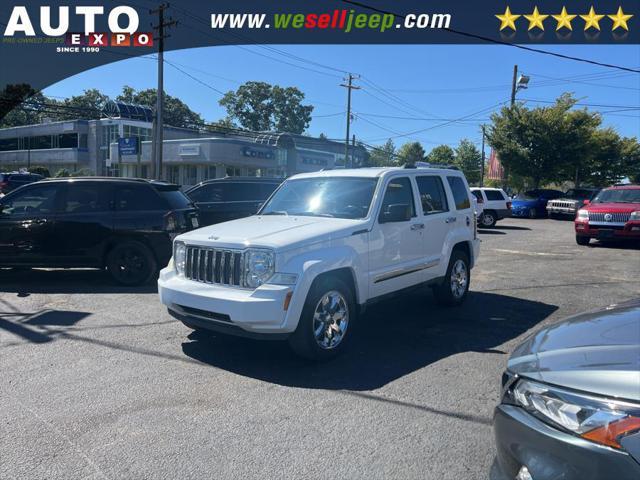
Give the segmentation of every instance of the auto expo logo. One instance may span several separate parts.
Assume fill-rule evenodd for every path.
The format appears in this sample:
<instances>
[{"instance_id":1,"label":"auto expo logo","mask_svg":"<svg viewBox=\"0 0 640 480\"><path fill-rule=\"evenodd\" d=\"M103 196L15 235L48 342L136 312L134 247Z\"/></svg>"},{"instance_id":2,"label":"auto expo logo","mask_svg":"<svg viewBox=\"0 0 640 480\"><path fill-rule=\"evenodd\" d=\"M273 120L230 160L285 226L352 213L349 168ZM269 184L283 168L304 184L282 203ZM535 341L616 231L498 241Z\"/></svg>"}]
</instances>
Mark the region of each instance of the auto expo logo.
<instances>
[{"instance_id":1,"label":"auto expo logo","mask_svg":"<svg viewBox=\"0 0 640 480\"><path fill-rule=\"evenodd\" d=\"M53 26L51 6L39 6L39 23L34 20L25 6L14 6L4 32L5 42L9 38L18 36L33 40L36 35L35 25L39 26L40 32L47 37L64 37L64 44L69 48L65 49L78 51L78 47L89 47L82 51L99 51L99 47L116 46L132 46L149 47L153 46L153 34L149 32L137 32L140 23L139 16L136 10L129 6L117 6L109 11L107 19L109 32L95 32L96 18L105 14L104 6L75 6L73 13L77 16L83 17L84 32L69 32L70 18L70 6L57 6L57 24ZM64 47L58 47L58 51L66 54Z\"/></svg>"}]
</instances>

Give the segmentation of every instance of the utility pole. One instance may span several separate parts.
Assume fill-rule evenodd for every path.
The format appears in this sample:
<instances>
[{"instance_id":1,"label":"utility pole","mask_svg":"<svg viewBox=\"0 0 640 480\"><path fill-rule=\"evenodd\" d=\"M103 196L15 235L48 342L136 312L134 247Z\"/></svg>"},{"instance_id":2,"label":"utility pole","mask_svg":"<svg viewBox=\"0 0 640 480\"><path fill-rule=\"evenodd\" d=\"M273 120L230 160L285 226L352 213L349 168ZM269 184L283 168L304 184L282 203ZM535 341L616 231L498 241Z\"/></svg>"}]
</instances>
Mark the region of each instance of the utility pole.
<instances>
[{"instance_id":1,"label":"utility pole","mask_svg":"<svg viewBox=\"0 0 640 480\"><path fill-rule=\"evenodd\" d=\"M515 99L516 95L518 67L517 65L514 65L511 94L511 105L512 107L515 103Z\"/></svg>"},{"instance_id":2,"label":"utility pole","mask_svg":"<svg viewBox=\"0 0 640 480\"><path fill-rule=\"evenodd\" d=\"M345 168L349 167L349 150L350 132L351 110L351 91L355 89L360 89L360 87L352 85L352 80L359 78L353 75L354 74L349 73L347 80L347 84L340 84L340 86L347 88L347 109L346 126L345 149Z\"/></svg>"},{"instance_id":3,"label":"utility pole","mask_svg":"<svg viewBox=\"0 0 640 480\"><path fill-rule=\"evenodd\" d=\"M481 160L481 170L480 187L483 187L485 172L485 124L481 125L482 135L482 139Z\"/></svg>"},{"instance_id":4,"label":"utility pole","mask_svg":"<svg viewBox=\"0 0 640 480\"><path fill-rule=\"evenodd\" d=\"M352 136L352 146L351 163L351 167L353 167L353 161L356 144L356 136L354 133Z\"/></svg>"},{"instance_id":5,"label":"utility pole","mask_svg":"<svg viewBox=\"0 0 640 480\"><path fill-rule=\"evenodd\" d=\"M159 33L156 38L158 42L157 85L156 119L153 140L155 147L155 152L152 152L153 156L152 161L152 177L158 179L163 179L162 165L163 161L163 108L164 104L163 77L163 70L164 62L163 58L164 48L164 40L170 36L165 34L164 29L177 25L177 21L170 19L165 23L164 16L165 10L169 8L169 3L162 3L156 9L148 11L151 14L158 14L158 24L152 27Z\"/></svg>"}]
</instances>

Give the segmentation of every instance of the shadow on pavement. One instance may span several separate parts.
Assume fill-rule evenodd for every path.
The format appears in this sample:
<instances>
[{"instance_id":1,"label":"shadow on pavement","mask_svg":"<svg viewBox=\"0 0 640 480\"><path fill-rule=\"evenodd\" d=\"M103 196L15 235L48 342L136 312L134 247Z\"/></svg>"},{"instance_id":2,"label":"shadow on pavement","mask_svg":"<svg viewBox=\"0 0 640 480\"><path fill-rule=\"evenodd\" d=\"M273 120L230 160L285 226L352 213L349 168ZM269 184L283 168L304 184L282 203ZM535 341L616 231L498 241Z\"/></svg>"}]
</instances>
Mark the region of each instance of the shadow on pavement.
<instances>
[{"instance_id":1,"label":"shadow on pavement","mask_svg":"<svg viewBox=\"0 0 640 480\"><path fill-rule=\"evenodd\" d=\"M374 305L362 318L349 351L329 363L315 364L299 359L289 350L284 342L260 342L193 331L182 346L184 353L195 360L241 375L285 386L356 391L373 390L425 366L457 353L471 351L487 353L503 353L495 348L518 336L545 319L556 310L556 306L503 295L471 292L464 306L449 309L437 306L429 293L416 293Z\"/></svg>"},{"instance_id":2,"label":"shadow on pavement","mask_svg":"<svg viewBox=\"0 0 640 480\"><path fill-rule=\"evenodd\" d=\"M640 249L640 241L608 241L592 240L589 245L589 247L594 248L607 248L623 250L636 250Z\"/></svg>"},{"instance_id":3,"label":"shadow on pavement","mask_svg":"<svg viewBox=\"0 0 640 480\"><path fill-rule=\"evenodd\" d=\"M518 226L506 225L500 225L498 224L492 228L502 230L517 230L530 231L531 229L532 228Z\"/></svg>"},{"instance_id":4,"label":"shadow on pavement","mask_svg":"<svg viewBox=\"0 0 640 480\"><path fill-rule=\"evenodd\" d=\"M506 235L506 233L498 230L488 229L478 229L478 233L481 234L500 235Z\"/></svg>"},{"instance_id":5,"label":"shadow on pavement","mask_svg":"<svg viewBox=\"0 0 640 480\"><path fill-rule=\"evenodd\" d=\"M34 313L19 312L12 309L9 311L0 311L0 330L4 330L20 337L32 343L46 343L56 339L50 333L46 327L71 327L90 315L90 313L75 311L45 310ZM6 307L12 307L6 302L0 302ZM38 330L32 327L40 327Z\"/></svg>"},{"instance_id":6,"label":"shadow on pavement","mask_svg":"<svg viewBox=\"0 0 640 480\"><path fill-rule=\"evenodd\" d=\"M157 286L155 280L146 285L129 287L116 284L106 271L86 269L54 269L50 270L38 269L0 269L0 292L15 293L22 297L35 293L55 294L60 293L94 293L98 294L109 293L157 293Z\"/></svg>"}]
</instances>

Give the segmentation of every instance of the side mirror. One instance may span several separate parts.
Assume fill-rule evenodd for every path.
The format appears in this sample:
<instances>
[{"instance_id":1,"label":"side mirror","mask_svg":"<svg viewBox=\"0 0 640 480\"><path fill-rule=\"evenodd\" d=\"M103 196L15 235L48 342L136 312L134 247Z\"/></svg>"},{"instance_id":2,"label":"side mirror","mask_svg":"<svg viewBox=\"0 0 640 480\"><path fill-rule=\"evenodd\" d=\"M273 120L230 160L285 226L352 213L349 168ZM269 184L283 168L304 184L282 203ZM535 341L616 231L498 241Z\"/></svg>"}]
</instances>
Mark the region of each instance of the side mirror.
<instances>
[{"instance_id":1,"label":"side mirror","mask_svg":"<svg viewBox=\"0 0 640 480\"><path fill-rule=\"evenodd\" d=\"M379 219L379 223L386 223L401 222L410 220L411 216L410 208L408 204L392 204L388 206L386 211L381 212Z\"/></svg>"},{"instance_id":2,"label":"side mirror","mask_svg":"<svg viewBox=\"0 0 640 480\"><path fill-rule=\"evenodd\" d=\"M586 199L583 201L583 205L587 205L591 203L592 202L588 199Z\"/></svg>"}]
</instances>

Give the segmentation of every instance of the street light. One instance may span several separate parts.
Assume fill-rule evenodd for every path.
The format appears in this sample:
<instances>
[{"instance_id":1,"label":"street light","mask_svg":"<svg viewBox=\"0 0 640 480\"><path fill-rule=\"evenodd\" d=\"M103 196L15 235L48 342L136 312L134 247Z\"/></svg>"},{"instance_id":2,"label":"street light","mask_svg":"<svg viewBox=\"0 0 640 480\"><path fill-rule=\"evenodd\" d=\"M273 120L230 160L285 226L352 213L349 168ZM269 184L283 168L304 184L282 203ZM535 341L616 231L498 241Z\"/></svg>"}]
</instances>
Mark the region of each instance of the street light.
<instances>
[{"instance_id":1,"label":"street light","mask_svg":"<svg viewBox=\"0 0 640 480\"><path fill-rule=\"evenodd\" d=\"M527 89L530 78L531 77L521 74L518 79L516 83L516 90L525 89Z\"/></svg>"}]
</instances>

